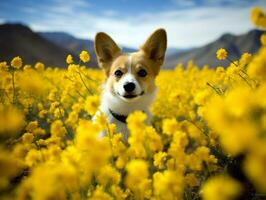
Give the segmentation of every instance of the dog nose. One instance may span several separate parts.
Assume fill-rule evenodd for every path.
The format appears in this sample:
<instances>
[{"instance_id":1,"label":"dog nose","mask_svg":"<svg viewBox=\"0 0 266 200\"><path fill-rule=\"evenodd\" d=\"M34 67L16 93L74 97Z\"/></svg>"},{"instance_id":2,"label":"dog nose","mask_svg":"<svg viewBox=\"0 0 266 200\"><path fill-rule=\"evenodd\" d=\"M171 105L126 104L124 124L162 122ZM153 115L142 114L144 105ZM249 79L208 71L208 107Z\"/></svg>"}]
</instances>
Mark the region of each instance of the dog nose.
<instances>
[{"instance_id":1,"label":"dog nose","mask_svg":"<svg viewBox=\"0 0 266 200\"><path fill-rule=\"evenodd\" d=\"M129 82L127 83L123 86L126 92L132 92L135 88L135 84L133 82Z\"/></svg>"}]
</instances>

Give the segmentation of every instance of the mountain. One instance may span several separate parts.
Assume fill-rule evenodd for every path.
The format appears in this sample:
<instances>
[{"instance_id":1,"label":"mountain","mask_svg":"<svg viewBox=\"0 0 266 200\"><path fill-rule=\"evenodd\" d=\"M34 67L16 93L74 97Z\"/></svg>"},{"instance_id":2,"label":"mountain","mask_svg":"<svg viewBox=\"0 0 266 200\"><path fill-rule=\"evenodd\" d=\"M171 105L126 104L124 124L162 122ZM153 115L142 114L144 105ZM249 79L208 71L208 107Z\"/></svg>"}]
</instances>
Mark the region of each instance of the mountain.
<instances>
[{"instance_id":1,"label":"mountain","mask_svg":"<svg viewBox=\"0 0 266 200\"><path fill-rule=\"evenodd\" d=\"M39 61L44 63L48 66L66 67L65 59L68 54L72 54L77 62L79 53L83 50L87 50L91 55L91 60L89 66L93 67L97 67L96 57L93 48L93 41L73 37L73 36L63 32L44 32L36 33L26 26L21 24L4 24L0 26L0 60L10 61L15 56L21 56L26 64L34 64ZM253 30L245 34L240 35L226 34L223 35L215 41L201 47L190 49L181 49L169 48L167 52L164 68L169 69L174 68L179 63L185 64L192 59L195 63L201 67L205 64L207 64L211 67L215 67L220 65L224 66L228 66L228 61L220 61L216 59L216 51L220 48L224 48L228 51L229 55L232 60L237 59L245 52L248 52L253 54L257 52L260 47L260 37L263 32L259 30ZM123 47L123 51L128 52L137 51L132 48Z\"/></svg>"},{"instance_id":2,"label":"mountain","mask_svg":"<svg viewBox=\"0 0 266 200\"><path fill-rule=\"evenodd\" d=\"M182 52L178 52L168 57L167 58L165 63L164 68L171 69L175 67L179 63L186 64L190 60L194 60L192 61L200 67L206 64L211 67L222 66L226 66L229 64L227 60L221 61L216 59L216 51L220 48L225 48L228 52L230 59L234 60L239 58L242 53L248 52L252 54L256 53L261 46L260 41L260 37L264 31L256 30L252 30L247 33L240 35L235 35L227 33L223 35L215 41L201 47L188 50Z\"/></svg>"},{"instance_id":3,"label":"mountain","mask_svg":"<svg viewBox=\"0 0 266 200\"><path fill-rule=\"evenodd\" d=\"M166 53L166 59L169 58L171 58L172 55L179 54L189 50L193 48L178 48L168 47Z\"/></svg>"},{"instance_id":4,"label":"mountain","mask_svg":"<svg viewBox=\"0 0 266 200\"><path fill-rule=\"evenodd\" d=\"M22 56L24 64L34 64L39 61L42 62L48 66L54 66L61 67L65 66L65 59L67 55L71 53L70 51L51 42L45 39L38 34L33 32L31 29L24 25L20 24L4 24L0 26L0 57L1 61L5 60L6 61L10 61L13 57L18 56Z\"/></svg>"},{"instance_id":5,"label":"mountain","mask_svg":"<svg viewBox=\"0 0 266 200\"><path fill-rule=\"evenodd\" d=\"M92 40L80 39L73 36L64 32L39 32L38 34L45 38L46 39L58 45L67 49L77 55L83 50L85 50L89 52L91 56L91 59L90 64L93 66L97 66L96 53L95 55L94 48L94 43ZM136 51L135 49L126 47L122 47L124 53L125 52L131 52Z\"/></svg>"},{"instance_id":6,"label":"mountain","mask_svg":"<svg viewBox=\"0 0 266 200\"><path fill-rule=\"evenodd\" d=\"M64 32L38 32L39 35L44 38L53 43L70 51L73 56L74 56L74 60L79 60L78 55L79 55L81 51L85 50L88 51L91 57L89 64L89 66L93 67L97 67L97 63L96 56L94 52L93 43L93 41L89 40L75 38L75 37L71 35Z\"/></svg>"}]
</instances>

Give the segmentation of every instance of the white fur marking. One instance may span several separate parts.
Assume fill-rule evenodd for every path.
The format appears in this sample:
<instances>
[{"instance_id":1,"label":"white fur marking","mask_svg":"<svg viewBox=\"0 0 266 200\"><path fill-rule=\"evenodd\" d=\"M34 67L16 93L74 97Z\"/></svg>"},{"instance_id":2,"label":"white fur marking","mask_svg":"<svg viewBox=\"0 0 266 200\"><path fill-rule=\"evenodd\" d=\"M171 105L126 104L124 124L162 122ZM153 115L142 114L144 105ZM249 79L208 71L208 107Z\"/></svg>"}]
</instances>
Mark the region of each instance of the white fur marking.
<instances>
[{"instance_id":1,"label":"white fur marking","mask_svg":"<svg viewBox=\"0 0 266 200\"><path fill-rule=\"evenodd\" d=\"M128 69L128 73L131 74L132 72L132 58L131 54L128 54L128 62L129 64Z\"/></svg>"}]
</instances>

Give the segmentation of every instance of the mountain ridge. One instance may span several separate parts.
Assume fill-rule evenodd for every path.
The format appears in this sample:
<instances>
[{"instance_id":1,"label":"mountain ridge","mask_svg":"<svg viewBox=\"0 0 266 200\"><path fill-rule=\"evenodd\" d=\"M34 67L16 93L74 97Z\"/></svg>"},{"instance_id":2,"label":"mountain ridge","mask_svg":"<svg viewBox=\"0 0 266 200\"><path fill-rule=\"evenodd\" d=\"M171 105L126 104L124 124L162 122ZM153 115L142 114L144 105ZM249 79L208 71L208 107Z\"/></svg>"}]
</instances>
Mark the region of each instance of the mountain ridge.
<instances>
[{"instance_id":1,"label":"mountain ridge","mask_svg":"<svg viewBox=\"0 0 266 200\"><path fill-rule=\"evenodd\" d=\"M20 55L26 64L34 64L39 61L49 66L66 67L65 59L68 54L73 55L74 59L78 60L79 52L86 49L91 55L91 60L88 66L95 68L98 66L92 40L80 39L64 32L33 32L27 25L17 23L19 24L4 24L0 25L0 58L9 61L14 57ZM163 67L165 69L173 69L179 63L185 64L190 60L191 60L200 67L206 64L212 67L221 66L227 66L229 61L220 61L216 59L216 51L220 48L225 48L228 52L231 60L238 59L245 51L253 54L257 52L260 47L260 37L263 31L254 29L245 34L237 35L229 33L224 34L216 40L200 47L189 49L180 49L170 48ZM123 47L123 51L129 52L136 51L135 49L131 48Z\"/></svg>"},{"instance_id":2,"label":"mountain ridge","mask_svg":"<svg viewBox=\"0 0 266 200\"><path fill-rule=\"evenodd\" d=\"M211 67L222 66L227 66L229 61L220 61L216 59L216 51L220 48L224 48L228 51L230 59L234 60L239 58L243 53L247 52L252 54L256 53L261 46L260 41L260 37L264 31L254 29L246 33L240 35L236 35L229 33L224 34L216 40L200 47L194 48L190 50L174 54L167 58L165 63L164 68L169 69L175 68L176 64L181 63L186 64L190 60L191 60L200 67L202 67L207 64Z\"/></svg>"},{"instance_id":3,"label":"mountain ridge","mask_svg":"<svg viewBox=\"0 0 266 200\"><path fill-rule=\"evenodd\" d=\"M37 62L42 62L49 66L54 66L59 67L65 66L65 59L67 55L73 53L43 38L34 32L28 27L22 24L4 24L0 26L0 47L1 45L0 54L1 60L3 59L9 62L13 57L18 56L22 56L24 64L34 64Z\"/></svg>"}]
</instances>

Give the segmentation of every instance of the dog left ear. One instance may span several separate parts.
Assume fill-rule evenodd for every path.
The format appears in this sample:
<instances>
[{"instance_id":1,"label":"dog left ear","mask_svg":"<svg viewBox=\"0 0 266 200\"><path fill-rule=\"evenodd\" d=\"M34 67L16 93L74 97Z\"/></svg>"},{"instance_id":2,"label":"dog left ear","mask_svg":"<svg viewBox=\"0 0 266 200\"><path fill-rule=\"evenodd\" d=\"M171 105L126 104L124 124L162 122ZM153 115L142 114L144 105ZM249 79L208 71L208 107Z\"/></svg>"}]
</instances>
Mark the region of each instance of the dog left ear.
<instances>
[{"instance_id":1,"label":"dog left ear","mask_svg":"<svg viewBox=\"0 0 266 200\"><path fill-rule=\"evenodd\" d=\"M101 32L98 32L95 37L94 48L96 53L99 66L105 70L107 76L109 73L111 64L115 58L121 54L121 50L111 37L105 33Z\"/></svg>"},{"instance_id":2,"label":"dog left ear","mask_svg":"<svg viewBox=\"0 0 266 200\"><path fill-rule=\"evenodd\" d=\"M167 35L165 30L163 29L157 29L156 31L152 33L141 48L145 53L148 57L150 59L154 61L160 65L162 65L164 61L166 49L167 47Z\"/></svg>"}]
</instances>

